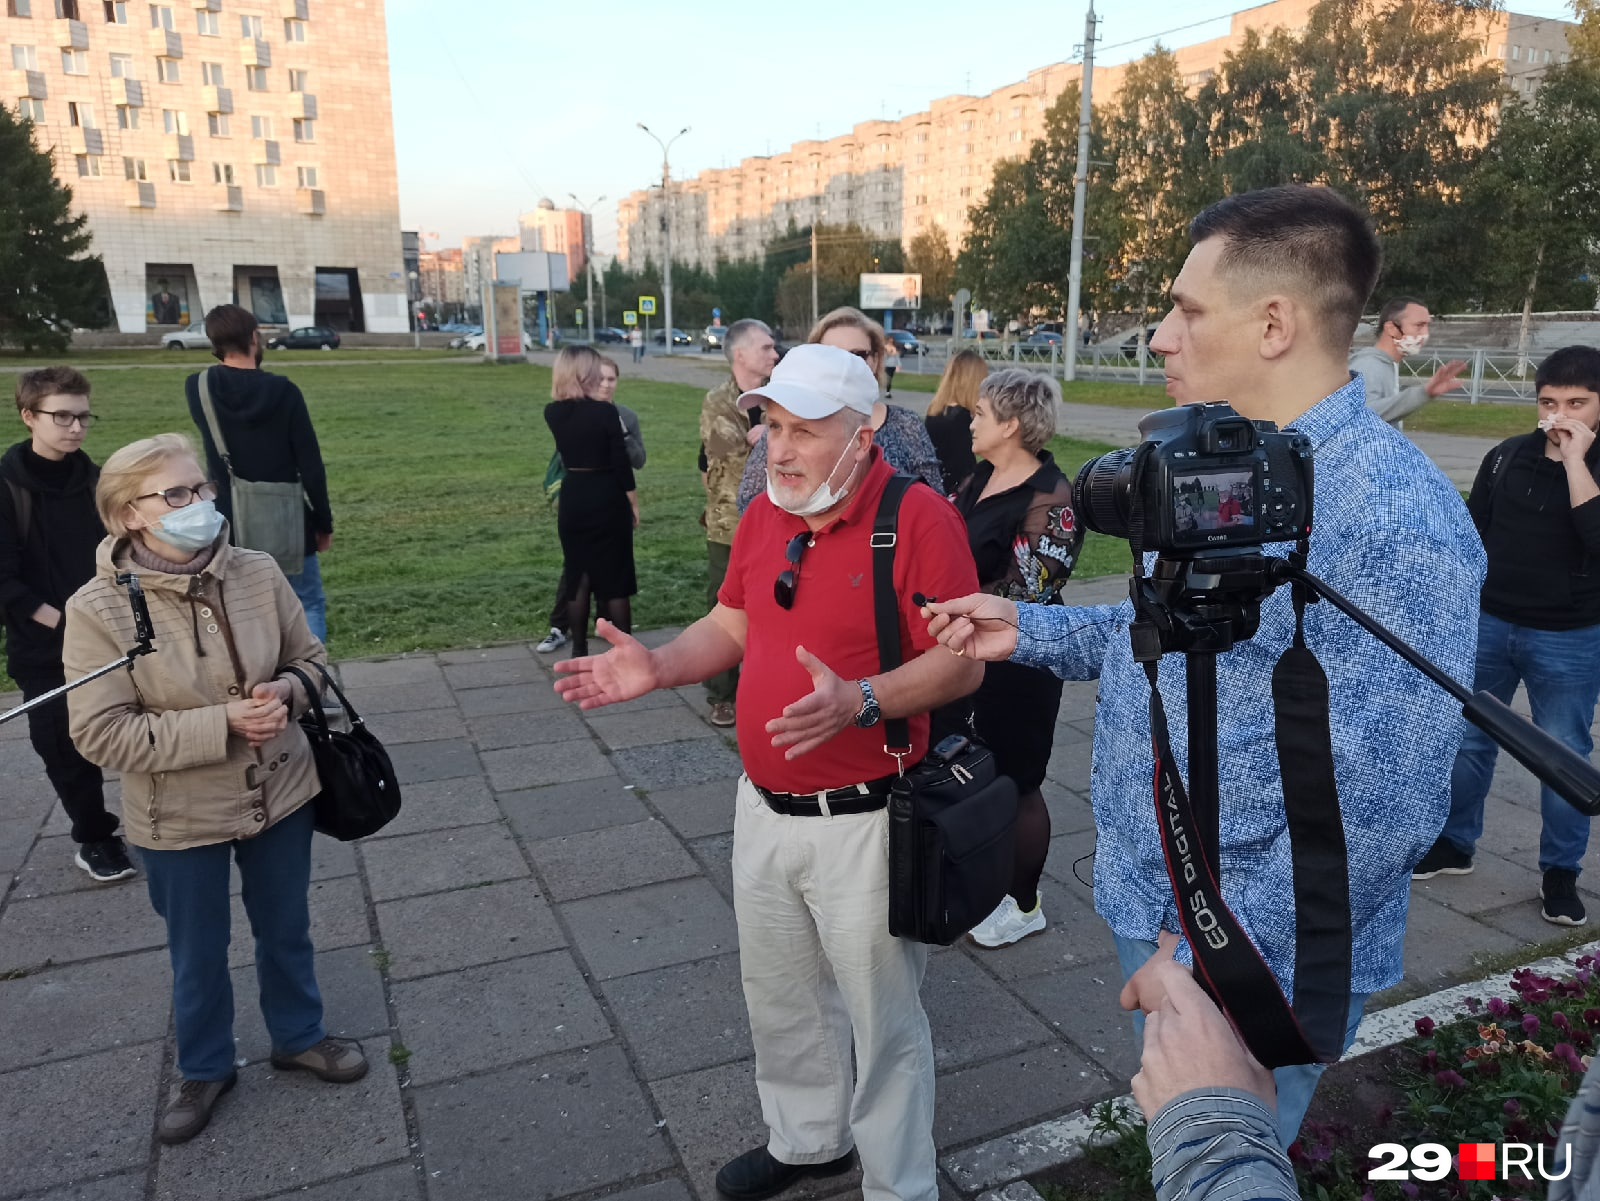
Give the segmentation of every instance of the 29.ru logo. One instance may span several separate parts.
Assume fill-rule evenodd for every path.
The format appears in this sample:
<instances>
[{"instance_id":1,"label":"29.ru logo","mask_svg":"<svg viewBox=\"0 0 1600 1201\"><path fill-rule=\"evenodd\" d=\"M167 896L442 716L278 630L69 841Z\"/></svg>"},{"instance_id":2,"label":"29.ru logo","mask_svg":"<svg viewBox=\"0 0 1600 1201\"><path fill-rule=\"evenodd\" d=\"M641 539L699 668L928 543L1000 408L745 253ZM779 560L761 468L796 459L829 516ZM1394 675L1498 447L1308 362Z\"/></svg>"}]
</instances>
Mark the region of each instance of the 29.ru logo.
<instances>
[{"instance_id":1,"label":"29.ru logo","mask_svg":"<svg viewBox=\"0 0 1600 1201\"><path fill-rule=\"evenodd\" d=\"M1571 1148L1562 1148L1558 1173L1553 1174L1546 1164L1546 1147L1526 1144L1459 1143L1458 1164L1446 1146L1435 1143L1423 1143L1410 1148L1394 1143L1383 1143L1369 1149L1369 1158L1383 1161L1369 1171L1368 1179L1374 1181L1441 1181L1449 1175L1453 1166L1457 1166L1457 1179L1464 1181L1511 1180L1515 1172L1532 1181L1536 1169L1539 1177L1547 1181L1564 1179L1571 1171ZM1558 1157L1552 1152L1552 1162Z\"/></svg>"}]
</instances>

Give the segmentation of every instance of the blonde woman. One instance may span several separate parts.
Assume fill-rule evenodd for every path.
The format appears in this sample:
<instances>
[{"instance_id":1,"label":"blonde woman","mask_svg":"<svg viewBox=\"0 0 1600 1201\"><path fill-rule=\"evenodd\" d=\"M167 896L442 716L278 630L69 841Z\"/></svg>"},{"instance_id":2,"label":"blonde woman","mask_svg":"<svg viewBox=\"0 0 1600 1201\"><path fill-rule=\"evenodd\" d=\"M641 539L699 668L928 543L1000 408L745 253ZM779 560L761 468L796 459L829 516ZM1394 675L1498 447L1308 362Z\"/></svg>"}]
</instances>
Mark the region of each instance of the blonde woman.
<instances>
[{"instance_id":1,"label":"blonde woman","mask_svg":"<svg viewBox=\"0 0 1600 1201\"><path fill-rule=\"evenodd\" d=\"M216 485L205 477L188 439L165 433L124 447L104 462L96 492L96 509L109 535L98 548L96 574L66 604L64 665L74 679L122 655L135 641L132 615L117 573L136 573L148 600L157 653L68 694L72 740L88 760L121 774L125 835L140 851L152 903L167 925L180 1082L159 1119L156 1135L166 1144L187 1141L206 1127L218 1100L236 1081L232 991L229 974L230 862L237 861L254 940L260 1007L272 1040L274 1068L306 1070L328 1082L353 1082L368 1071L358 1043L326 1038L308 911L313 798L320 788L309 744L293 717L308 705L302 686L282 669L298 666L313 678L325 656L288 581L270 555L229 545L226 523L215 508Z\"/></svg>"},{"instance_id":2,"label":"blonde woman","mask_svg":"<svg viewBox=\"0 0 1600 1201\"><path fill-rule=\"evenodd\" d=\"M639 520L638 498L623 424L616 407L602 399L604 358L590 347L571 346L558 353L553 369L552 398L544 413L566 471L559 496L557 522L563 553L563 569L568 587L568 626L574 658L586 656L591 596L602 615L625 632L631 632L631 598L637 591L632 536Z\"/></svg>"},{"instance_id":3,"label":"blonde woman","mask_svg":"<svg viewBox=\"0 0 1600 1201\"><path fill-rule=\"evenodd\" d=\"M878 400L872 418L874 440L891 466L924 480L937 490L943 490L939 461L921 421L907 409ZM845 306L827 313L811 331L806 342L838 347L864 360L882 385L885 358L889 341L881 325L853 307ZM767 491L767 456L764 436L752 446L739 487L738 506L741 515L757 495Z\"/></svg>"},{"instance_id":4,"label":"blonde woman","mask_svg":"<svg viewBox=\"0 0 1600 1201\"><path fill-rule=\"evenodd\" d=\"M962 484L975 470L977 462L972 446L971 425L980 387L989 372L987 361L975 350L965 349L958 352L948 363L927 413L925 425L941 465L944 493L953 496Z\"/></svg>"}]
</instances>

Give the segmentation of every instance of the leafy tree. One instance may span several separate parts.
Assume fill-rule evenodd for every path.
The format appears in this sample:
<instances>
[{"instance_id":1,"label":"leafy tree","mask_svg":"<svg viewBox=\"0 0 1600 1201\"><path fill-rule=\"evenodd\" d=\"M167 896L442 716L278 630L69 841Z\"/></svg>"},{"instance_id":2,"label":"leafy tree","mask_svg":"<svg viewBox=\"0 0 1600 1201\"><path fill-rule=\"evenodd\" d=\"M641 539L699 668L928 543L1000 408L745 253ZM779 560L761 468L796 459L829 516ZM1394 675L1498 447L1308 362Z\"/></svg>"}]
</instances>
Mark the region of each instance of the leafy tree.
<instances>
[{"instance_id":1,"label":"leafy tree","mask_svg":"<svg viewBox=\"0 0 1600 1201\"><path fill-rule=\"evenodd\" d=\"M34 145L34 125L0 103L0 345L16 345L25 350L64 350L70 337L68 326L101 324L106 316L106 283L100 258L86 254L92 239L86 229L87 216L72 213L72 192L53 177L50 153Z\"/></svg>"},{"instance_id":2,"label":"leafy tree","mask_svg":"<svg viewBox=\"0 0 1600 1201\"><path fill-rule=\"evenodd\" d=\"M1209 159L1199 108L1182 81L1175 56L1160 46L1130 66L1107 116L1107 158L1116 165L1112 183L1114 236L1101 251L1108 283L1121 302L1117 307L1136 308L1144 325L1182 265L1189 248L1187 229L1193 214L1213 197Z\"/></svg>"},{"instance_id":3,"label":"leafy tree","mask_svg":"<svg viewBox=\"0 0 1600 1201\"><path fill-rule=\"evenodd\" d=\"M1036 311L1063 314L1069 289L1074 183L1077 155L1079 94L1076 86L1069 86L1047 112L1044 135L1021 160L1005 160L997 164L985 201L969 210L969 231L956 259L955 282L972 290L974 303L1008 320ZM1109 173L1091 167L1082 292L1084 307L1103 307L1111 297L1110 252L1116 244L1117 220ZM1106 159L1103 117L1097 111L1091 125L1090 159L1093 164Z\"/></svg>"},{"instance_id":4,"label":"leafy tree","mask_svg":"<svg viewBox=\"0 0 1600 1201\"><path fill-rule=\"evenodd\" d=\"M906 254L908 272L922 274L924 304L929 310L947 308L954 291L955 260L950 250L948 235L937 223L930 223L912 238Z\"/></svg>"},{"instance_id":5,"label":"leafy tree","mask_svg":"<svg viewBox=\"0 0 1600 1201\"><path fill-rule=\"evenodd\" d=\"M1600 61L1600 0L1572 0L1571 8L1579 27L1569 33L1569 41L1576 55L1591 61Z\"/></svg>"},{"instance_id":6,"label":"leafy tree","mask_svg":"<svg viewBox=\"0 0 1600 1201\"><path fill-rule=\"evenodd\" d=\"M1523 313L1522 351L1525 355L1530 313L1536 308L1591 308L1597 299L1594 278L1600 274L1600 184L1593 165L1600 160L1600 62L1580 59L1551 68L1531 105L1511 100L1502 112L1500 125L1487 149L1469 203L1477 218L1469 222L1478 238L1478 276L1486 285L1482 297L1487 308L1520 307Z\"/></svg>"}]
</instances>

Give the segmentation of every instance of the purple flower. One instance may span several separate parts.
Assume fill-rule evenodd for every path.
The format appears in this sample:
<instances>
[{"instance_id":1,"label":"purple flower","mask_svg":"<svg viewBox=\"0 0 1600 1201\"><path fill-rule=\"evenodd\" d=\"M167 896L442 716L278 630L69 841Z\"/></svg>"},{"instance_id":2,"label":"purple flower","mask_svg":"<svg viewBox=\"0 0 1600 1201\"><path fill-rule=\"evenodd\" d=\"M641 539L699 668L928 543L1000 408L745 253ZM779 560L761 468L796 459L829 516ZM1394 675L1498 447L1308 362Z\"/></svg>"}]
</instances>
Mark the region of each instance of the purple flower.
<instances>
[{"instance_id":1,"label":"purple flower","mask_svg":"<svg viewBox=\"0 0 1600 1201\"><path fill-rule=\"evenodd\" d=\"M1476 997L1468 997L1464 999L1463 1004L1468 1013L1475 1014L1479 1012L1482 1007L1482 1003L1480 999Z\"/></svg>"},{"instance_id":2,"label":"purple flower","mask_svg":"<svg viewBox=\"0 0 1600 1201\"><path fill-rule=\"evenodd\" d=\"M1502 998L1496 997L1490 999L1487 1004L1488 1011L1492 1016L1499 1017L1505 1017L1509 1012L1509 1006ZM1600 1014L1600 1010L1596 1010L1596 1014Z\"/></svg>"},{"instance_id":3,"label":"purple flower","mask_svg":"<svg viewBox=\"0 0 1600 1201\"><path fill-rule=\"evenodd\" d=\"M1585 1009L1583 1015L1583 1019L1585 1023L1591 1026L1600 1026L1600 1008L1591 1007Z\"/></svg>"},{"instance_id":4,"label":"purple flower","mask_svg":"<svg viewBox=\"0 0 1600 1201\"><path fill-rule=\"evenodd\" d=\"M1526 1014L1522 1019L1521 1025L1524 1033L1530 1037L1538 1032L1541 1024L1537 1016L1532 1014Z\"/></svg>"},{"instance_id":5,"label":"purple flower","mask_svg":"<svg viewBox=\"0 0 1600 1201\"><path fill-rule=\"evenodd\" d=\"M1447 1069L1435 1073L1434 1079L1441 1087L1450 1088L1460 1088L1466 1085L1465 1079L1457 1072Z\"/></svg>"},{"instance_id":6,"label":"purple flower","mask_svg":"<svg viewBox=\"0 0 1600 1201\"><path fill-rule=\"evenodd\" d=\"M1420 1188L1415 1184L1409 1181L1405 1181L1400 1186L1401 1191L1409 1198L1416 1198L1420 1196Z\"/></svg>"},{"instance_id":7,"label":"purple flower","mask_svg":"<svg viewBox=\"0 0 1600 1201\"><path fill-rule=\"evenodd\" d=\"M1503 1112L1510 1117L1515 1117L1520 1113L1521 1109L1520 1103L1514 1099L1508 1099L1503 1106Z\"/></svg>"},{"instance_id":8,"label":"purple flower","mask_svg":"<svg viewBox=\"0 0 1600 1201\"><path fill-rule=\"evenodd\" d=\"M1553 1025L1560 1030L1567 1031L1570 1026L1569 1020L1563 1011L1557 1010L1552 1014L1550 1019Z\"/></svg>"},{"instance_id":9,"label":"purple flower","mask_svg":"<svg viewBox=\"0 0 1600 1201\"><path fill-rule=\"evenodd\" d=\"M1432 1035L1436 1029L1436 1025L1433 1019L1427 1016L1419 1017L1415 1022L1415 1030L1418 1035L1424 1037L1428 1037Z\"/></svg>"}]
</instances>

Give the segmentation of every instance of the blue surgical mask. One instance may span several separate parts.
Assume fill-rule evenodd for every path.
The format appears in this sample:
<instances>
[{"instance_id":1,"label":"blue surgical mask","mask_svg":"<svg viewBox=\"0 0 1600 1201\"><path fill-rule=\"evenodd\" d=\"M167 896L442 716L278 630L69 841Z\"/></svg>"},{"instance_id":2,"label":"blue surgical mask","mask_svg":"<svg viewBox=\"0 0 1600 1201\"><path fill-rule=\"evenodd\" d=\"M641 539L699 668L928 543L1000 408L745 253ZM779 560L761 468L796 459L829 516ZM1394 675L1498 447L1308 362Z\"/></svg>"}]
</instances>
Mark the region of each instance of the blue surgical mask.
<instances>
[{"instance_id":1,"label":"blue surgical mask","mask_svg":"<svg viewBox=\"0 0 1600 1201\"><path fill-rule=\"evenodd\" d=\"M170 511L154 525L154 531L161 540L176 548L189 551L197 551L210 546L220 532L223 520L213 501L197 500L182 508Z\"/></svg>"}]
</instances>

